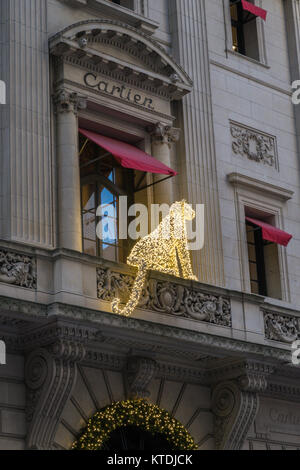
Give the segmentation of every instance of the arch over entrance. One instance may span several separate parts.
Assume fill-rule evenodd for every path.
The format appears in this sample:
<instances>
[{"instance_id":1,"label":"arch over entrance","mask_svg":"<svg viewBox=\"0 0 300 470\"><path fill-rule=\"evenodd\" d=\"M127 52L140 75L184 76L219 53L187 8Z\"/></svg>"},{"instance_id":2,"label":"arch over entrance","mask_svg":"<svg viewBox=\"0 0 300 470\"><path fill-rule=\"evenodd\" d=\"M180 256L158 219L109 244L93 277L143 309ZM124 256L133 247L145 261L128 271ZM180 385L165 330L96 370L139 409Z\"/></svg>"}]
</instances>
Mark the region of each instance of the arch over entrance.
<instances>
[{"instance_id":1,"label":"arch over entrance","mask_svg":"<svg viewBox=\"0 0 300 470\"><path fill-rule=\"evenodd\" d=\"M69 26L51 37L49 43L51 54L69 61L78 66L88 68L90 72L101 71L106 75L113 76L117 79L169 98L173 100L180 99L192 90L193 83L189 76L175 60L155 39L135 28L116 21L101 19L97 20L93 19L80 22Z\"/></svg>"},{"instance_id":2,"label":"arch over entrance","mask_svg":"<svg viewBox=\"0 0 300 470\"><path fill-rule=\"evenodd\" d=\"M197 450L197 447L192 437L180 422L175 419L166 411L142 399L137 399L118 402L110 405L94 415L89 421L78 440L73 445L73 449L80 450L112 450L125 448L141 450L154 448L162 450Z\"/></svg>"},{"instance_id":3,"label":"arch over entrance","mask_svg":"<svg viewBox=\"0 0 300 470\"><path fill-rule=\"evenodd\" d=\"M175 60L155 39L133 27L117 21L107 20L101 19L97 20L93 19L79 22L69 26L56 34L50 38L50 49L52 54L65 56L71 54L73 58L90 60L94 66L100 62L100 58L96 59L94 55L97 48L97 44L109 45L122 50L123 54L129 53L133 60L131 65L137 65L135 58L146 64L154 74L153 79L158 78L157 74L163 76L170 78L170 82L180 88L182 95L190 92L193 84L192 80L179 64ZM111 48L103 59L108 61L113 60L114 53ZM122 64L120 60L119 67L119 74L122 70ZM134 73L138 75L139 70L135 68ZM127 62L124 67L131 67ZM78 47L82 52L77 52Z\"/></svg>"}]
</instances>

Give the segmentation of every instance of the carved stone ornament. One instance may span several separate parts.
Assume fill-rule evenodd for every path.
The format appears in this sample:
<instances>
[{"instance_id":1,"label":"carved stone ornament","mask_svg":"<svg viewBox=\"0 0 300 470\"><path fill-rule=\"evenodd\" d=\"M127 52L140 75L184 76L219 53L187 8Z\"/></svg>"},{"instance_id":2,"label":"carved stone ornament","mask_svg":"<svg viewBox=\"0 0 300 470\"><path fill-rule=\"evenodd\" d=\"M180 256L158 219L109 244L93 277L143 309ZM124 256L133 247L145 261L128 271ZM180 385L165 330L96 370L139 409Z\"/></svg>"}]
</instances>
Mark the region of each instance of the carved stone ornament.
<instances>
[{"instance_id":1,"label":"carved stone ornament","mask_svg":"<svg viewBox=\"0 0 300 470\"><path fill-rule=\"evenodd\" d=\"M170 282L166 282L150 279L147 283L143 291L139 305L139 308L151 310L162 313L183 317L227 327L231 327L231 307L230 300L221 296L211 294L189 289L181 285ZM127 303L134 281L134 277L126 274L116 273L109 269L101 268L97 268L97 291L99 299L110 302L116 297L120 298L123 303Z\"/></svg>"},{"instance_id":2,"label":"carved stone ornament","mask_svg":"<svg viewBox=\"0 0 300 470\"><path fill-rule=\"evenodd\" d=\"M72 392L77 376L77 363L81 362L85 356L85 348L83 344L74 337L73 341L65 339L62 337L46 347L38 348L31 352L27 357L25 367L25 381L27 389L26 412L26 417L28 425L27 442L27 448L42 450L52 448L54 438L61 415L66 403Z\"/></svg>"},{"instance_id":3,"label":"carved stone ornament","mask_svg":"<svg viewBox=\"0 0 300 470\"><path fill-rule=\"evenodd\" d=\"M275 137L266 134L239 124L231 122L230 127L232 139L232 147L234 154L243 156L253 161L260 162L274 168L278 169L277 143Z\"/></svg>"},{"instance_id":4,"label":"carved stone ornament","mask_svg":"<svg viewBox=\"0 0 300 470\"><path fill-rule=\"evenodd\" d=\"M34 258L29 256L9 251L1 250L0 253L0 282L1 282L30 289L35 289L37 281L36 266L36 262Z\"/></svg>"},{"instance_id":5,"label":"carved stone ornament","mask_svg":"<svg viewBox=\"0 0 300 470\"><path fill-rule=\"evenodd\" d=\"M147 389L151 382L157 369L157 363L153 359L145 357L139 357L132 356L128 360L124 373L127 392L128 398L145 398L149 397L150 393Z\"/></svg>"},{"instance_id":6,"label":"carved stone ornament","mask_svg":"<svg viewBox=\"0 0 300 470\"><path fill-rule=\"evenodd\" d=\"M270 312L264 312L265 334L266 338L272 340L290 344L300 338L300 318L289 316L282 315L278 313Z\"/></svg>"},{"instance_id":7,"label":"carved stone ornament","mask_svg":"<svg viewBox=\"0 0 300 470\"><path fill-rule=\"evenodd\" d=\"M215 419L215 436L217 449L222 450L240 450L256 417L259 406L259 393L265 392L267 388L267 378L274 370L268 367L244 363L241 367L241 375L235 379L225 381L220 383L214 388L212 396L212 408Z\"/></svg>"},{"instance_id":8,"label":"carved stone ornament","mask_svg":"<svg viewBox=\"0 0 300 470\"><path fill-rule=\"evenodd\" d=\"M178 141L180 137L180 129L171 127L164 124L160 122L157 123L157 124L148 128L148 131L152 137L153 140L158 143L162 143L170 145Z\"/></svg>"},{"instance_id":9,"label":"carved stone ornament","mask_svg":"<svg viewBox=\"0 0 300 470\"><path fill-rule=\"evenodd\" d=\"M68 91L62 88L62 89L57 90L53 98L57 113L73 112L77 115L78 110L85 109L87 105L86 102L86 98L78 95L77 93Z\"/></svg>"}]
</instances>

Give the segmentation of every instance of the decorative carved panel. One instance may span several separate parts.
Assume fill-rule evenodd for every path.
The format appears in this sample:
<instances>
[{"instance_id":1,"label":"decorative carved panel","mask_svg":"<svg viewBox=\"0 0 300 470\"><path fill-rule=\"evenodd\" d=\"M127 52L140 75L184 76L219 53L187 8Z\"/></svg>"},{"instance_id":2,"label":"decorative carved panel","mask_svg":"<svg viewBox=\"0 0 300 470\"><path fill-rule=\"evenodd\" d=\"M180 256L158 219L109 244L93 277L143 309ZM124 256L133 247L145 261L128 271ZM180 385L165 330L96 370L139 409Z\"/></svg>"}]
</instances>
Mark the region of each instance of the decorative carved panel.
<instances>
[{"instance_id":1,"label":"decorative carved panel","mask_svg":"<svg viewBox=\"0 0 300 470\"><path fill-rule=\"evenodd\" d=\"M36 267L36 262L34 258L26 255L20 254L13 252L4 250L0 250L0 282L22 287L30 289L35 289L37 280Z\"/></svg>"},{"instance_id":2,"label":"decorative carved panel","mask_svg":"<svg viewBox=\"0 0 300 470\"><path fill-rule=\"evenodd\" d=\"M300 318L289 316L282 315L278 313L264 311L265 335L266 338L272 340L290 344L300 338Z\"/></svg>"},{"instance_id":3,"label":"decorative carved panel","mask_svg":"<svg viewBox=\"0 0 300 470\"><path fill-rule=\"evenodd\" d=\"M230 122L230 127L232 139L232 149L235 155L240 155L254 161L267 165L276 169L278 169L278 158L276 137L264 133L235 122Z\"/></svg>"},{"instance_id":4,"label":"decorative carved panel","mask_svg":"<svg viewBox=\"0 0 300 470\"><path fill-rule=\"evenodd\" d=\"M227 327L231 327L231 307L230 300L219 295L215 295L197 290L193 290L182 285L171 282L150 279L145 286L139 305L140 308L206 322ZM97 291L99 299L110 302L117 297L125 304L128 299L135 279L130 275L114 272L109 269L101 268L97 268Z\"/></svg>"}]
</instances>

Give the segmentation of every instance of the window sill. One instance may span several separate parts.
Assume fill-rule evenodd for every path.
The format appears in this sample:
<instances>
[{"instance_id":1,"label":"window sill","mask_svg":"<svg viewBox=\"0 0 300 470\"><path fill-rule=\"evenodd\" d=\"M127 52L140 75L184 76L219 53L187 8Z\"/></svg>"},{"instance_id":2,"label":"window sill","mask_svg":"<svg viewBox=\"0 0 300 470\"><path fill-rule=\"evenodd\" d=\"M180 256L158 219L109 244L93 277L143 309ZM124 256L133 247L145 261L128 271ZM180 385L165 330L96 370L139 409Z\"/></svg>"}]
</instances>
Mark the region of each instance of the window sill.
<instances>
[{"instance_id":1,"label":"window sill","mask_svg":"<svg viewBox=\"0 0 300 470\"><path fill-rule=\"evenodd\" d=\"M232 54L232 55L250 62L268 69L272 68L268 65L260 61L247 56L235 51L231 49L226 49L226 52Z\"/></svg>"},{"instance_id":2,"label":"window sill","mask_svg":"<svg viewBox=\"0 0 300 470\"><path fill-rule=\"evenodd\" d=\"M113 3L107 0L61 0L65 3L69 4L78 8L86 8L87 7L96 12L109 16L115 20L122 22L141 30L143 32L150 35L154 34L160 24L156 22L136 13L132 10Z\"/></svg>"}]
</instances>

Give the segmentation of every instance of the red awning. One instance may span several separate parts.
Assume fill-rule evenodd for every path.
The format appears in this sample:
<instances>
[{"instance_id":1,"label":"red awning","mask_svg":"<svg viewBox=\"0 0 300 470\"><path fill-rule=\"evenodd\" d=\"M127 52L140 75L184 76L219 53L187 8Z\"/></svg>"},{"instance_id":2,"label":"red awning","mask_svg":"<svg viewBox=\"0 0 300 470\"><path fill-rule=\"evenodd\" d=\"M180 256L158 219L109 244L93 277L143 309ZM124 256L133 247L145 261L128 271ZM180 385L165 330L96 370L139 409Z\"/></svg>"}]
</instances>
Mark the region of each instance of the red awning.
<instances>
[{"instance_id":1,"label":"red awning","mask_svg":"<svg viewBox=\"0 0 300 470\"><path fill-rule=\"evenodd\" d=\"M179 174L173 170L143 151L131 145L118 140L103 136L94 132L82 129L79 129L79 132L93 142L107 151L112 154L122 167L136 170L146 172L165 175L174 176Z\"/></svg>"},{"instance_id":2,"label":"red awning","mask_svg":"<svg viewBox=\"0 0 300 470\"><path fill-rule=\"evenodd\" d=\"M246 220L262 228L262 235L264 240L270 241L276 243L280 245L287 246L290 241L293 237L293 236L275 227L260 220L247 217L246 216Z\"/></svg>"},{"instance_id":3,"label":"red awning","mask_svg":"<svg viewBox=\"0 0 300 470\"><path fill-rule=\"evenodd\" d=\"M267 13L267 11L245 0L240 0L242 1L242 5L244 10L249 12L258 17L260 17L265 21L266 21Z\"/></svg>"}]
</instances>

